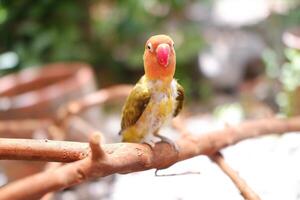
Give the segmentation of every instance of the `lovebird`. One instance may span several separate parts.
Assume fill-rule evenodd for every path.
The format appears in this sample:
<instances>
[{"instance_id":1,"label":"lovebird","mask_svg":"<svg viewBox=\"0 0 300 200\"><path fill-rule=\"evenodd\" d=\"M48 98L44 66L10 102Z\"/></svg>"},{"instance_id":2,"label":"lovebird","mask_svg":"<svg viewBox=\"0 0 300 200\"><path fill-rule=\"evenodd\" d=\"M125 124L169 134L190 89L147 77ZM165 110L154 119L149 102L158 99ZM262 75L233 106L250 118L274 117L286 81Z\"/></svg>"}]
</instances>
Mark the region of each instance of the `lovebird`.
<instances>
[{"instance_id":1,"label":"lovebird","mask_svg":"<svg viewBox=\"0 0 300 200\"><path fill-rule=\"evenodd\" d=\"M133 88L124 105L122 111L121 129L120 133L122 136L122 142L143 143L147 143L153 147L157 139L170 144L174 144L172 141L158 133L160 128L167 123L170 122L173 117L177 116L182 109L184 98L184 88L173 78L174 76L176 65L176 57L173 40L168 35L156 35L149 38L145 45L145 48L143 57L145 74L140 79Z\"/></svg>"}]
</instances>

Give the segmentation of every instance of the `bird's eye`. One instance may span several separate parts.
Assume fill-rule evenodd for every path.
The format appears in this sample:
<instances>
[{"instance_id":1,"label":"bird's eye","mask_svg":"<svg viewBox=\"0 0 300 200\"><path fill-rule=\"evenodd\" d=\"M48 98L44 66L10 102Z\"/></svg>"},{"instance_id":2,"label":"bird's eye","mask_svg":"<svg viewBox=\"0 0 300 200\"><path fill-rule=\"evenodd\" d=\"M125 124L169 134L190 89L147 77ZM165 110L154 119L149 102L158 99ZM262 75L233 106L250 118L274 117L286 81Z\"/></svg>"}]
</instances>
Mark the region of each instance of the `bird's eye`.
<instances>
[{"instance_id":1,"label":"bird's eye","mask_svg":"<svg viewBox=\"0 0 300 200\"><path fill-rule=\"evenodd\" d=\"M175 43L172 43L173 49L175 47L174 44Z\"/></svg>"},{"instance_id":2,"label":"bird's eye","mask_svg":"<svg viewBox=\"0 0 300 200\"><path fill-rule=\"evenodd\" d=\"M151 51L154 50L152 48L152 44L149 42L147 45L147 49Z\"/></svg>"}]
</instances>

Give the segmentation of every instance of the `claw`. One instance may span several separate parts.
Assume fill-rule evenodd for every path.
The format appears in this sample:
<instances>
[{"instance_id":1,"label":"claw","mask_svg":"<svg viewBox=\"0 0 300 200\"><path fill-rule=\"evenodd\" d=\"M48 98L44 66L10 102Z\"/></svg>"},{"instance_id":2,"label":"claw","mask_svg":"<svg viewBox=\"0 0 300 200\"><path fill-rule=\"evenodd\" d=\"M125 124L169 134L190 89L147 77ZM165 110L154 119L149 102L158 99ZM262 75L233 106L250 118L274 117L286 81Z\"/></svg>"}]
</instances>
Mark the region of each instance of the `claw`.
<instances>
[{"instance_id":1,"label":"claw","mask_svg":"<svg viewBox=\"0 0 300 200\"><path fill-rule=\"evenodd\" d=\"M151 141L145 142L147 141L145 141L141 143L149 145L152 150L155 146L155 143Z\"/></svg>"},{"instance_id":2,"label":"claw","mask_svg":"<svg viewBox=\"0 0 300 200\"><path fill-rule=\"evenodd\" d=\"M151 148L152 149L154 148L156 143L161 142L167 143L168 144L172 146L172 148L177 152L175 153L179 153L179 148L177 144L170 139L164 136L157 134L154 135L150 134L152 135L147 135L142 141L142 143L149 145ZM159 140L160 138L160 142Z\"/></svg>"}]
</instances>

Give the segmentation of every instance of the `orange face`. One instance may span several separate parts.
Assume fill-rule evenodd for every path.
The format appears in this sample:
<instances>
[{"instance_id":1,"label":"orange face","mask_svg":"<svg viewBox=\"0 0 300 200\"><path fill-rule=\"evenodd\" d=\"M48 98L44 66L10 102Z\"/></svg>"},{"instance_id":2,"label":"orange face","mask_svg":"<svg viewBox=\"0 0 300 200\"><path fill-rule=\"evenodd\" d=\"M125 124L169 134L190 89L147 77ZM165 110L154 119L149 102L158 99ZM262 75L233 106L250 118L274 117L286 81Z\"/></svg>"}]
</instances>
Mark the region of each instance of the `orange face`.
<instances>
[{"instance_id":1,"label":"orange face","mask_svg":"<svg viewBox=\"0 0 300 200\"><path fill-rule=\"evenodd\" d=\"M174 47L174 43L173 41L169 36L165 35L156 35L149 38L145 45L144 60L144 67L146 76L151 80L172 80L175 72L176 58Z\"/></svg>"}]
</instances>

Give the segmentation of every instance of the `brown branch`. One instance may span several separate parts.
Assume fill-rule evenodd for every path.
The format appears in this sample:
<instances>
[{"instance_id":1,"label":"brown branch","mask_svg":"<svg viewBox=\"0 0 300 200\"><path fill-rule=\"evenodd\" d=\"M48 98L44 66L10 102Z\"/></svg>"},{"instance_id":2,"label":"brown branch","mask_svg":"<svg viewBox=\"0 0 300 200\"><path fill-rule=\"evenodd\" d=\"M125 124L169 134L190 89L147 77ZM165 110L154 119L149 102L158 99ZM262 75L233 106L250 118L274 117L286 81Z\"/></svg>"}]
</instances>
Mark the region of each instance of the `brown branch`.
<instances>
[{"instance_id":1,"label":"brown branch","mask_svg":"<svg viewBox=\"0 0 300 200\"><path fill-rule=\"evenodd\" d=\"M185 121L185 118L184 118L180 116L177 117L172 120L172 125L181 135L181 136L185 137L183 136L188 136L192 134L188 131Z\"/></svg>"},{"instance_id":2,"label":"brown branch","mask_svg":"<svg viewBox=\"0 0 300 200\"><path fill-rule=\"evenodd\" d=\"M77 116L73 116L69 118L67 123L68 125L71 129L75 129L77 131L75 132L80 132L81 134L92 133L96 131L97 131L97 129L89 123L82 118Z\"/></svg>"},{"instance_id":3,"label":"brown branch","mask_svg":"<svg viewBox=\"0 0 300 200\"><path fill-rule=\"evenodd\" d=\"M185 134L177 141L178 145L183 145L192 144L192 148L180 148L179 154L179 158L182 157L185 159L198 155L198 154L211 155L223 148L236 143L244 139L256 137L268 134L289 132L296 131L300 131L300 116L288 119L275 119L277 118L255 120L247 121L235 126L229 126L224 129L203 133L199 136L192 136L188 134ZM85 158L88 153L88 143L46 140L18 139L8 139L2 138L0 141L0 159L27 160L63 162L70 162ZM107 144L102 146L105 152L120 146L124 147L124 145L129 148L137 144L129 144L122 143L118 144Z\"/></svg>"},{"instance_id":4,"label":"brown branch","mask_svg":"<svg viewBox=\"0 0 300 200\"><path fill-rule=\"evenodd\" d=\"M73 139L74 137L75 141L80 141L81 138L86 138L91 136L91 134L95 133L99 134L102 142L103 143L104 139L105 139L103 134L95 127L89 123L84 119L80 117L76 116L72 116L65 120L65 122L64 127L68 127L64 129L71 130L72 130L73 134L74 134Z\"/></svg>"},{"instance_id":5,"label":"brown branch","mask_svg":"<svg viewBox=\"0 0 300 200\"><path fill-rule=\"evenodd\" d=\"M24 138L32 138L32 135L35 130L45 128L52 124L51 120L43 119L29 119L23 120L25 119L19 120L0 120L0 137L5 137Z\"/></svg>"},{"instance_id":6,"label":"brown branch","mask_svg":"<svg viewBox=\"0 0 300 200\"><path fill-rule=\"evenodd\" d=\"M115 100L125 98L130 92L132 88L132 85L119 85L117 86L113 86L108 88L102 89L99 91L85 96L77 100L71 102L64 106L60 108L57 115L58 121L62 121L66 119L70 116L72 115L76 115L91 107L102 104L110 100Z\"/></svg>"},{"instance_id":7,"label":"brown branch","mask_svg":"<svg viewBox=\"0 0 300 200\"><path fill-rule=\"evenodd\" d=\"M95 161L96 161L102 158L105 154L103 150L100 145L100 139L102 134L98 133L100 132L95 132L90 138L90 139L89 143L92 155L92 160Z\"/></svg>"},{"instance_id":8,"label":"brown branch","mask_svg":"<svg viewBox=\"0 0 300 200\"><path fill-rule=\"evenodd\" d=\"M66 135L65 131L61 128L53 124L54 125L50 125L47 129L48 133L50 139L57 140L64 140L66 136Z\"/></svg>"},{"instance_id":9,"label":"brown branch","mask_svg":"<svg viewBox=\"0 0 300 200\"><path fill-rule=\"evenodd\" d=\"M62 163L54 162L50 162L46 164L45 170L46 170L50 171L62 165ZM50 200L54 198L55 192L56 191L52 191L47 193L39 200Z\"/></svg>"},{"instance_id":10,"label":"brown branch","mask_svg":"<svg viewBox=\"0 0 300 200\"><path fill-rule=\"evenodd\" d=\"M39 200L52 200L54 197L55 193L54 192L50 192L46 194Z\"/></svg>"},{"instance_id":11,"label":"brown branch","mask_svg":"<svg viewBox=\"0 0 300 200\"><path fill-rule=\"evenodd\" d=\"M57 126L54 124L48 127L48 132L51 139L58 140L65 140L66 134L64 130L62 130L62 128ZM51 170L58 167L62 165L62 163L54 162L50 162L45 166L45 170ZM47 193L39 200L49 200L53 199L54 195L55 195L55 191L52 191Z\"/></svg>"},{"instance_id":12,"label":"brown branch","mask_svg":"<svg viewBox=\"0 0 300 200\"><path fill-rule=\"evenodd\" d=\"M286 119L267 119L244 122L239 125L197 136L183 136L176 142L179 148L178 153L169 145L165 143L159 143L152 150L148 145L131 143L107 144L102 147L106 155L96 161L91 159L91 155L82 160L77 161L60 167L50 172L46 171L12 183L7 185L0 189L0 199L32 199L39 198L45 193L62 189L82 182L88 179L96 177L102 177L116 173L127 173L145 170L153 168L160 169L168 167L176 162L190 158L201 154L206 155L211 155L223 148L245 139L273 133L280 133L296 131L300 131L300 117ZM51 160L39 155L34 151L35 156L31 157L29 156L32 149L24 149L23 145L25 144L36 150L38 149L49 148L45 142L42 146L39 142L33 140L29 140L24 143L16 142L18 140L10 140L11 144L14 141L19 144L14 146L9 147L15 152L23 151L23 158L20 152L15 159L30 158L36 160ZM59 150L55 151L56 156L51 156L52 161L68 160L61 158L63 152L70 152L67 150L81 147L83 155L86 155L86 146L89 144L79 143L72 143L72 148L67 141L65 146L57 146ZM0 139L0 151L3 147L3 143ZM9 153L9 157L13 158L12 153ZM72 156L72 152L66 156ZM73 157L80 159L80 156ZM2 159L5 153L2 153ZM58 144L62 145L63 142Z\"/></svg>"},{"instance_id":13,"label":"brown branch","mask_svg":"<svg viewBox=\"0 0 300 200\"><path fill-rule=\"evenodd\" d=\"M216 163L225 174L227 174L239 190L244 198L246 200L260 200L260 198L247 184L244 180L239 177L238 173L231 168L225 161L222 155L218 152L217 153L211 156L210 155L210 159Z\"/></svg>"},{"instance_id":14,"label":"brown branch","mask_svg":"<svg viewBox=\"0 0 300 200\"><path fill-rule=\"evenodd\" d=\"M224 172L226 174L227 174L239 190L240 191L242 196L247 200L260 200L260 199L256 193L247 185L245 181L240 178L236 172L232 169L230 167L225 161L223 157L220 152L218 152L214 154L210 156L209 156L211 160L215 162ZM184 136L190 135L190 133L186 127L184 119L175 118L173 121L173 127L175 128ZM228 125L226 125L227 128L232 128Z\"/></svg>"},{"instance_id":15,"label":"brown branch","mask_svg":"<svg viewBox=\"0 0 300 200\"><path fill-rule=\"evenodd\" d=\"M87 143L73 142L63 141L43 140L21 139L14 139L0 138L0 159L4 160L32 160L41 161L64 162L70 162L82 159L86 157L88 153L89 149L89 145Z\"/></svg>"}]
</instances>

